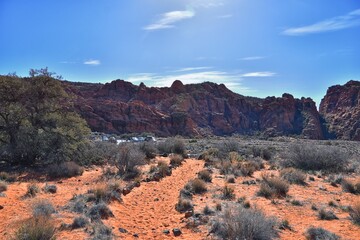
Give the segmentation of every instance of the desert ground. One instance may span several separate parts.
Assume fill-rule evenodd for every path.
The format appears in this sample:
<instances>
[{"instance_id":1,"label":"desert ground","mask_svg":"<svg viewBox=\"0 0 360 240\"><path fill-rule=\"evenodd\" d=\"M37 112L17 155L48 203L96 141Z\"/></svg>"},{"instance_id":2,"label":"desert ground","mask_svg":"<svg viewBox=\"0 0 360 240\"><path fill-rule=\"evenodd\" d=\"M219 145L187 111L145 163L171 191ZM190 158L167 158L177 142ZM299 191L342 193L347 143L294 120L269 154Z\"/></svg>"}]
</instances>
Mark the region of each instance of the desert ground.
<instances>
[{"instance_id":1,"label":"desert ground","mask_svg":"<svg viewBox=\"0 0 360 240\"><path fill-rule=\"evenodd\" d=\"M233 235L239 232L229 233L229 223L224 223L222 216L233 217L230 222L238 222L235 215L228 215L227 209L240 209L261 213L262 220L253 219L259 226L266 220L271 226L271 232L264 231L266 237L261 239L339 239L323 235L324 238L311 238L307 229L311 227L324 229L342 239L355 240L360 238L359 212L360 198L359 152L360 148L358 142L330 141L317 141L282 138L263 140L251 138L214 138L210 139L181 139L185 146L187 157L183 159L174 154L158 154L137 168L140 174L134 178L126 179L116 173L117 169L112 164L87 166L79 176L51 178L38 169L14 169L8 168L2 172L2 183L6 185L6 190L2 190L0 200L0 239L18 239L20 229L37 216L43 216L45 224L52 224L55 238L62 239L238 239ZM295 171L299 175L286 175L285 166L278 163L287 158L293 144L304 146L320 146L320 149L335 148L347 153L349 169L342 168L335 170L302 170L291 168L290 174ZM287 191L268 195L259 193L260 188L272 179L276 179L286 185ZM94 214L91 209L102 204L108 209ZM34 194L29 194L29 186L38 186ZM74 219L80 217L84 220L84 224L75 224ZM50 212L46 211L46 203L54 208ZM48 186L56 186L56 191L48 191ZM251 217L253 212L246 213L243 217ZM335 216L331 220L323 216ZM216 229L227 229L227 233ZM347 183L354 187L350 190ZM176 162L175 156L181 159ZM165 169L163 175L161 166ZM200 184L195 182L202 179ZM222 155L218 151L227 153ZM255 235L251 239L258 239Z\"/></svg>"}]
</instances>

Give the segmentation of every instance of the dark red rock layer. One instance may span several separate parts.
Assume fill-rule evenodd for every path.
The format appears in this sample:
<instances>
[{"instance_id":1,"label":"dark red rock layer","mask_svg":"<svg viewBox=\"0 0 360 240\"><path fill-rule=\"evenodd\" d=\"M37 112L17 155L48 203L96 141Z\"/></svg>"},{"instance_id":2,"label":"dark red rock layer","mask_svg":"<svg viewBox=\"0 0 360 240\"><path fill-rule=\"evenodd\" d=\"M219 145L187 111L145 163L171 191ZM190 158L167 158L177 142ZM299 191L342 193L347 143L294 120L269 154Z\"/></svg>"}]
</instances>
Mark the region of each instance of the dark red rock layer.
<instances>
[{"instance_id":1,"label":"dark red rock layer","mask_svg":"<svg viewBox=\"0 0 360 240\"><path fill-rule=\"evenodd\" d=\"M183 85L181 81L177 80L168 88L146 87L143 83L138 86L122 80L117 80L104 85L64 82L67 89L76 95L76 106L79 112L87 121L92 130L110 133L150 132L160 136L182 135L187 136L206 135L210 134L219 135L229 135L234 133L247 134L254 134L258 133L270 136L287 135L300 135L307 138L318 139L323 138L319 115L314 102L309 98L296 99L289 94L285 94L280 98L270 97L263 99L247 97L234 93L221 84L209 83Z\"/></svg>"},{"instance_id":2,"label":"dark red rock layer","mask_svg":"<svg viewBox=\"0 0 360 240\"><path fill-rule=\"evenodd\" d=\"M325 96L322 100L320 106L320 112L324 119L327 124L328 130L330 134L339 139L360 141L360 82L352 80L343 85L336 85L329 88Z\"/></svg>"}]
</instances>

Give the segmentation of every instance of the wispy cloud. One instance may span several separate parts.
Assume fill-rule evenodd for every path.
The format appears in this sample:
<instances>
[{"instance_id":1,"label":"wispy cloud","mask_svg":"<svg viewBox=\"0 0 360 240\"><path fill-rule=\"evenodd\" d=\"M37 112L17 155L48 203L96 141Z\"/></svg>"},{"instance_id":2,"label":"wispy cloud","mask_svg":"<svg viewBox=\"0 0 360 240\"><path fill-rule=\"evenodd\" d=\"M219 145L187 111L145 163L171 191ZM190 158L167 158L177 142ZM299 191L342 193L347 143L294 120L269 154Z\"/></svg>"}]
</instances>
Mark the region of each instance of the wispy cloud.
<instances>
[{"instance_id":1,"label":"wispy cloud","mask_svg":"<svg viewBox=\"0 0 360 240\"><path fill-rule=\"evenodd\" d=\"M360 9L351 12L345 15L339 16L322 21L310 25L294 28L289 28L282 32L282 34L293 36L298 36L312 34L325 32L334 31L350 28L357 26L360 26Z\"/></svg>"},{"instance_id":2,"label":"wispy cloud","mask_svg":"<svg viewBox=\"0 0 360 240\"><path fill-rule=\"evenodd\" d=\"M244 57L239 59L239 60L246 61L251 61L264 59L267 57L263 56L250 56L248 57Z\"/></svg>"},{"instance_id":3,"label":"wispy cloud","mask_svg":"<svg viewBox=\"0 0 360 240\"><path fill-rule=\"evenodd\" d=\"M143 82L148 85L159 87L169 87L176 80L181 80L185 84L192 84L206 82L208 81L220 84L221 83L225 84L228 88L232 90L241 94L245 94L255 91L247 87L243 86L242 81L241 75L234 73L225 72L221 71L199 71L201 72L182 73L178 74L162 75L152 73L134 74L129 76L126 80L131 82L138 83Z\"/></svg>"},{"instance_id":4,"label":"wispy cloud","mask_svg":"<svg viewBox=\"0 0 360 240\"><path fill-rule=\"evenodd\" d=\"M174 72L185 72L196 71L201 70L210 69L213 67L189 67L185 68L182 68L177 70L171 71Z\"/></svg>"},{"instance_id":5,"label":"wispy cloud","mask_svg":"<svg viewBox=\"0 0 360 240\"><path fill-rule=\"evenodd\" d=\"M272 72L251 72L243 74L240 76L245 77L271 77L276 75L276 73Z\"/></svg>"},{"instance_id":6,"label":"wispy cloud","mask_svg":"<svg viewBox=\"0 0 360 240\"><path fill-rule=\"evenodd\" d=\"M100 65L101 64L100 60L88 60L83 63L83 64L88 65Z\"/></svg>"},{"instance_id":7,"label":"wispy cloud","mask_svg":"<svg viewBox=\"0 0 360 240\"><path fill-rule=\"evenodd\" d=\"M231 14L227 14L225 15L221 15L216 18L224 19L233 17L233 15Z\"/></svg>"},{"instance_id":8,"label":"wispy cloud","mask_svg":"<svg viewBox=\"0 0 360 240\"><path fill-rule=\"evenodd\" d=\"M195 12L193 11L187 10L185 11L173 11L162 14L160 19L154 23L151 24L144 27L143 29L149 31L164 29L174 28L175 26L174 24L180 21L187 19L189 19L195 16Z\"/></svg>"}]
</instances>

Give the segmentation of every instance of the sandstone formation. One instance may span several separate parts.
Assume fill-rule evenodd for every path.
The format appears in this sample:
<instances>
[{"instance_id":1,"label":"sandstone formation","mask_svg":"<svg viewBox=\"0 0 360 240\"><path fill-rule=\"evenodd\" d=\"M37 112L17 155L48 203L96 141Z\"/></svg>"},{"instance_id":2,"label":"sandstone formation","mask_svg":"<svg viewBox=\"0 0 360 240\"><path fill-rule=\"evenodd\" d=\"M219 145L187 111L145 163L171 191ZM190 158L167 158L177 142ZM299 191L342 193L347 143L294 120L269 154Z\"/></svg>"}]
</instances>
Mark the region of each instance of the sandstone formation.
<instances>
[{"instance_id":1,"label":"sandstone formation","mask_svg":"<svg viewBox=\"0 0 360 240\"><path fill-rule=\"evenodd\" d=\"M307 138L322 139L323 135L319 116L314 101L309 98L295 99L291 94L284 94L281 98L271 97L263 99L242 96L231 91L223 84L217 84L209 82L185 85L179 80L174 81L171 87L148 87L142 83L138 86L122 80L116 80L110 83L98 84L63 82L68 91L75 93L76 97L76 107L79 112L86 120L93 131L121 134L131 132L150 132L160 136L182 135L187 136L205 135L209 134L218 135L228 135L236 133L245 134L263 134L267 136L290 135L300 135Z\"/></svg>"},{"instance_id":2,"label":"sandstone formation","mask_svg":"<svg viewBox=\"0 0 360 240\"><path fill-rule=\"evenodd\" d=\"M352 80L343 85L336 85L329 88L325 96L322 100L320 106L320 112L324 119L326 123L329 132L332 137L340 139L349 140L353 140L360 141L360 82Z\"/></svg>"}]
</instances>

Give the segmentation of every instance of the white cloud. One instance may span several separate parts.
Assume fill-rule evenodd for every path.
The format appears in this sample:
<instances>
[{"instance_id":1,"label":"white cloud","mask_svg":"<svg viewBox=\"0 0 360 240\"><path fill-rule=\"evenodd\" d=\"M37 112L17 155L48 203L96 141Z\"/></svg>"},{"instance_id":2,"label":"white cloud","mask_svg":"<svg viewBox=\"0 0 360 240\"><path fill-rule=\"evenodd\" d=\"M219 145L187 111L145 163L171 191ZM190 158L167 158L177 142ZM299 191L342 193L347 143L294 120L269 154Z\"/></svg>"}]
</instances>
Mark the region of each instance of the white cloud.
<instances>
[{"instance_id":1,"label":"white cloud","mask_svg":"<svg viewBox=\"0 0 360 240\"><path fill-rule=\"evenodd\" d=\"M182 73L179 74L161 75L151 73L135 74L129 76L126 80L132 82L138 83L143 82L147 85L159 87L169 87L176 80L181 80L185 84L193 84L207 82L207 81L216 83L220 84L221 83L225 84L228 88L238 93L242 94L246 94L255 91L242 85L242 79L241 75L227 72L217 71L200 71L202 72Z\"/></svg>"},{"instance_id":2,"label":"white cloud","mask_svg":"<svg viewBox=\"0 0 360 240\"><path fill-rule=\"evenodd\" d=\"M83 64L88 65L100 65L101 64L100 60L88 60L83 63Z\"/></svg>"},{"instance_id":3,"label":"white cloud","mask_svg":"<svg viewBox=\"0 0 360 240\"><path fill-rule=\"evenodd\" d=\"M210 69L213 67L190 67L186 68L182 68L177 70L171 71L174 72L185 72L194 71L201 70Z\"/></svg>"},{"instance_id":4,"label":"white cloud","mask_svg":"<svg viewBox=\"0 0 360 240\"><path fill-rule=\"evenodd\" d=\"M276 73L272 72L251 72L243 74L240 76L245 77L271 77L276 75Z\"/></svg>"},{"instance_id":5,"label":"white cloud","mask_svg":"<svg viewBox=\"0 0 360 240\"><path fill-rule=\"evenodd\" d=\"M289 28L282 32L283 34L293 36L298 36L324 32L335 31L339 30L353 27L358 26L360 25L360 9L351 12L346 15L340 16L339 16L322 21L310 25L294 28Z\"/></svg>"},{"instance_id":6,"label":"white cloud","mask_svg":"<svg viewBox=\"0 0 360 240\"><path fill-rule=\"evenodd\" d=\"M185 10L187 11L173 11L162 14L160 19L154 23L151 24L144 27L144 30L150 31L173 28L175 27L174 23L187 19L189 19L195 16L195 12L193 11Z\"/></svg>"},{"instance_id":7,"label":"white cloud","mask_svg":"<svg viewBox=\"0 0 360 240\"><path fill-rule=\"evenodd\" d=\"M250 56L248 57L244 57L239 59L239 60L248 61L260 60L265 58L267 57L261 56Z\"/></svg>"},{"instance_id":8,"label":"white cloud","mask_svg":"<svg viewBox=\"0 0 360 240\"><path fill-rule=\"evenodd\" d=\"M223 19L234 17L233 16L232 14L231 14L227 14L225 15L221 15L217 17Z\"/></svg>"}]
</instances>

